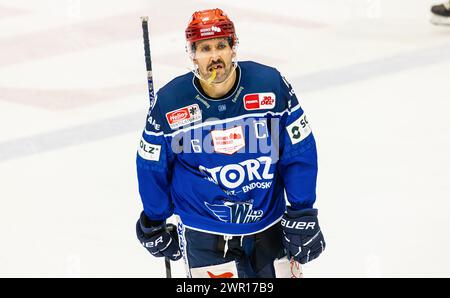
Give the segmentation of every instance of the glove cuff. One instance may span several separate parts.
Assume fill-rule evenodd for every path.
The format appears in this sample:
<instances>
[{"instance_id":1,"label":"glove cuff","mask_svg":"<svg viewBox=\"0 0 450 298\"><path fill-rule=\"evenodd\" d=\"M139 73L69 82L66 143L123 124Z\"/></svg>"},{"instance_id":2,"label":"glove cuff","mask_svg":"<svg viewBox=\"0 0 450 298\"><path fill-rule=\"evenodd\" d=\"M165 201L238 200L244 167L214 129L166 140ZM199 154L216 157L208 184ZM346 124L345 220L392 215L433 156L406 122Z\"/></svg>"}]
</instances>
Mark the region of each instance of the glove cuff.
<instances>
[{"instance_id":1,"label":"glove cuff","mask_svg":"<svg viewBox=\"0 0 450 298\"><path fill-rule=\"evenodd\" d=\"M141 229L146 236L150 237L165 230L166 226L165 221L151 221L146 215L144 211L142 211L140 216L140 220L139 221Z\"/></svg>"},{"instance_id":2,"label":"glove cuff","mask_svg":"<svg viewBox=\"0 0 450 298\"><path fill-rule=\"evenodd\" d=\"M297 218L305 216L317 216L318 214L318 209L313 208L298 210L292 209L292 208L288 206L287 209L287 216L290 218Z\"/></svg>"}]
</instances>

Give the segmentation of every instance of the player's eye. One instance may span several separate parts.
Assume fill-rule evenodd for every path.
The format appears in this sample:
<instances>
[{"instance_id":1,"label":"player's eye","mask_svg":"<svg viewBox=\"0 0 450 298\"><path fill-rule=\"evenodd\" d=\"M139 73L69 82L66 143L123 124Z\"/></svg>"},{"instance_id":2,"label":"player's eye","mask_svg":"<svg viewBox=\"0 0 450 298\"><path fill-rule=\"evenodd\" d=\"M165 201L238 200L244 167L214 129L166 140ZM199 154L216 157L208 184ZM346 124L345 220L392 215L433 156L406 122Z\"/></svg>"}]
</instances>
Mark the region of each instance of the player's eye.
<instances>
[{"instance_id":1,"label":"player's eye","mask_svg":"<svg viewBox=\"0 0 450 298\"><path fill-rule=\"evenodd\" d=\"M209 46L205 46L201 48L201 51L203 52L207 52L211 49L210 48Z\"/></svg>"},{"instance_id":2,"label":"player's eye","mask_svg":"<svg viewBox=\"0 0 450 298\"><path fill-rule=\"evenodd\" d=\"M226 44L224 43L219 43L217 47L219 49L225 49L226 48Z\"/></svg>"}]
</instances>

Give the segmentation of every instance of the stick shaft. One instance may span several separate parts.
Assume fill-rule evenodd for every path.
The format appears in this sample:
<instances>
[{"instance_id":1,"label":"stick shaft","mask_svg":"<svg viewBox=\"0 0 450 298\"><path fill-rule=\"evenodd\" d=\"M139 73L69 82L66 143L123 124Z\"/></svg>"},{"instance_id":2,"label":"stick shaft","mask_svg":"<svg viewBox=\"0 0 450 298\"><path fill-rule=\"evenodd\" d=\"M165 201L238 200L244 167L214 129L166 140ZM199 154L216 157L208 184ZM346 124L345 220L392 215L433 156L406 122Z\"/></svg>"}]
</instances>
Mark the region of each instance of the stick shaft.
<instances>
[{"instance_id":1,"label":"stick shaft","mask_svg":"<svg viewBox=\"0 0 450 298\"><path fill-rule=\"evenodd\" d=\"M171 266L170 259L167 257L165 257L165 264L166 274L166 278L171 278ZM176 226L172 224L167 224L166 229L169 233L175 230L176 232Z\"/></svg>"},{"instance_id":2,"label":"stick shaft","mask_svg":"<svg viewBox=\"0 0 450 298\"><path fill-rule=\"evenodd\" d=\"M171 268L170 259L167 257L165 257L165 264L166 274L166 278L171 278Z\"/></svg>"},{"instance_id":3,"label":"stick shaft","mask_svg":"<svg viewBox=\"0 0 450 298\"><path fill-rule=\"evenodd\" d=\"M149 93L150 109L153 107L155 98L154 91L153 82L152 69L152 65L150 47L149 33L148 26L148 17L144 16L145 17L141 17L142 23L143 37L144 47L145 59L147 74L148 89Z\"/></svg>"},{"instance_id":4,"label":"stick shaft","mask_svg":"<svg viewBox=\"0 0 450 298\"><path fill-rule=\"evenodd\" d=\"M147 73L147 77L149 96L150 105L150 109L152 109L154 104L155 98L154 93L153 82L152 69L152 65L150 47L149 33L148 26L148 17L144 15L141 19L142 23L143 39L144 47L145 61ZM165 257L165 261L166 277L171 279L171 268L170 259L167 257Z\"/></svg>"}]
</instances>

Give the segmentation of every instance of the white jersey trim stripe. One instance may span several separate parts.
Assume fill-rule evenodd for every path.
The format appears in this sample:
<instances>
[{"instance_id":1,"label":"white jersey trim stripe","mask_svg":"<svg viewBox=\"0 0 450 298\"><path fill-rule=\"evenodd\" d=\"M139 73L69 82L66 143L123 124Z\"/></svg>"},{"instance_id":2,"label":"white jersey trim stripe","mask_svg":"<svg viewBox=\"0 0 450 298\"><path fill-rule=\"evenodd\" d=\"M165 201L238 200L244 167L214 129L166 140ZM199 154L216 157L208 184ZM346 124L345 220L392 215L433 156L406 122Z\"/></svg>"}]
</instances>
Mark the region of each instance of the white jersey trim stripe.
<instances>
[{"instance_id":1,"label":"white jersey trim stripe","mask_svg":"<svg viewBox=\"0 0 450 298\"><path fill-rule=\"evenodd\" d=\"M280 222L283 215L274 221L269 225L261 229L251 233L241 234L236 234L222 233L206 230L201 229L189 226L183 223L184 226L192 230L217 235L224 236L244 236L251 235L262 232L266 230L279 222ZM181 222L181 218L179 215L175 214L180 220Z\"/></svg>"},{"instance_id":2,"label":"white jersey trim stripe","mask_svg":"<svg viewBox=\"0 0 450 298\"><path fill-rule=\"evenodd\" d=\"M266 115L270 114L274 116L280 116L287 112L289 115L294 112L300 108L300 104L298 104L290 110L286 109L281 112L273 112L269 111L262 113L258 113L246 114L235 117L220 120L208 121L189 127L181 129L169 134L165 134L162 132L157 133L146 130L144 131L148 135L159 136L163 135L167 137L170 136L172 137L180 133L185 132L205 126L207 126L225 123L243 119L249 117L263 117Z\"/></svg>"}]
</instances>

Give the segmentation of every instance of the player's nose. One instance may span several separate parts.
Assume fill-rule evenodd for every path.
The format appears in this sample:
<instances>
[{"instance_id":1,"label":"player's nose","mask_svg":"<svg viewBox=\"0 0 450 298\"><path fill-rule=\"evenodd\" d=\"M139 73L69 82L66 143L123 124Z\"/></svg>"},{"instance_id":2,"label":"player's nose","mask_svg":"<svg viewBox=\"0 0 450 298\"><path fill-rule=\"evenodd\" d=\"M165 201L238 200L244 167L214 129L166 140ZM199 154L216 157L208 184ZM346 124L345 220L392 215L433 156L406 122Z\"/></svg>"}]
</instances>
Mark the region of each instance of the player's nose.
<instances>
[{"instance_id":1,"label":"player's nose","mask_svg":"<svg viewBox=\"0 0 450 298\"><path fill-rule=\"evenodd\" d=\"M211 61L218 61L220 58L219 52L216 50L212 50L211 53Z\"/></svg>"}]
</instances>

